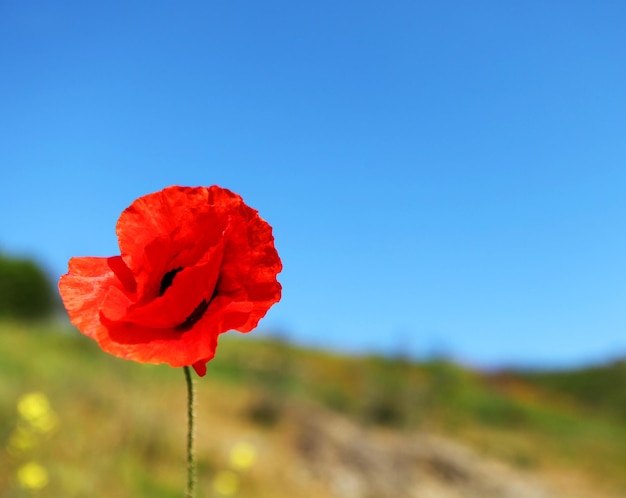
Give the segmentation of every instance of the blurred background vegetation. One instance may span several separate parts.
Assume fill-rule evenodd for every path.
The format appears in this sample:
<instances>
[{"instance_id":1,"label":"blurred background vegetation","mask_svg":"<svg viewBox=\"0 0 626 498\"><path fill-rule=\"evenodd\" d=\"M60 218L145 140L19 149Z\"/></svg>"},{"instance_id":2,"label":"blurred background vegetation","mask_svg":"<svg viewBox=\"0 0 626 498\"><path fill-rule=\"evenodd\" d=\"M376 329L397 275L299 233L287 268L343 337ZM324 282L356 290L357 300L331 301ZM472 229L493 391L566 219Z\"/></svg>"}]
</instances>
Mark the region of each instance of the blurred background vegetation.
<instances>
[{"instance_id":1,"label":"blurred background vegetation","mask_svg":"<svg viewBox=\"0 0 626 498\"><path fill-rule=\"evenodd\" d=\"M347 356L295 346L285 335L242 335L231 333L224 336L206 377L197 380L198 496L275 497L339 496L344 497L428 496L437 497L626 497L626 361L564 371L510 370L483 372L457 365L443 357L416 362L401 356ZM185 390L183 373L166 366L141 365L111 357L58 317L58 302L53 286L35 262L1 256L0 267L0 498L35 496L58 497L181 497L185 475ZM529 482L538 482L537 487L522 491Z\"/></svg>"},{"instance_id":2,"label":"blurred background vegetation","mask_svg":"<svg viewBox=\"0 0 626 498\"><path fill-rule=\"evenodd\" d=\"M30 259L13 257L0 253L0 319L5 318L28 320L42 319L50 316L58 305L57 295L45 273L37 263Z\"/></svg>"}]
</instances>

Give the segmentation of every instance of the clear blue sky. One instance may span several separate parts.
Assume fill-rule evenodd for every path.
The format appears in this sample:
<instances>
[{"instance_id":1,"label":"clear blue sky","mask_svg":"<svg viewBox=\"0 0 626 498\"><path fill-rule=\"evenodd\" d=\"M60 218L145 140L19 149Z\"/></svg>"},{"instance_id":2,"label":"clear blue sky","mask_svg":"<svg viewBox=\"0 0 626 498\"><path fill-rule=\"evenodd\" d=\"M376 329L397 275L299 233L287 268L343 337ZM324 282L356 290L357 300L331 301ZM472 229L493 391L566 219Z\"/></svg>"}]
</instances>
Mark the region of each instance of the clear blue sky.
<instances>
[{"instance_id":1,"label":"clear blue sky","mask_svg":"<svg viewBox=\"0 0 626 498\"><path fill-rule=\"evenodd\" d=\"M118 214L137 197L170 185L220 185L238 192L272 224L283 263L284 300L267 315L260 328L280 329L301 342L352 351L407 351L416 355L447 353L471 365L568 365L626 355L626 1L323 1L156 1L62 2L6 0L0 3L0 250L37 257L55 278L66 271L67 260L74 255L112 255L118 252L114 229Z\"/></svg>"}]
</instances>

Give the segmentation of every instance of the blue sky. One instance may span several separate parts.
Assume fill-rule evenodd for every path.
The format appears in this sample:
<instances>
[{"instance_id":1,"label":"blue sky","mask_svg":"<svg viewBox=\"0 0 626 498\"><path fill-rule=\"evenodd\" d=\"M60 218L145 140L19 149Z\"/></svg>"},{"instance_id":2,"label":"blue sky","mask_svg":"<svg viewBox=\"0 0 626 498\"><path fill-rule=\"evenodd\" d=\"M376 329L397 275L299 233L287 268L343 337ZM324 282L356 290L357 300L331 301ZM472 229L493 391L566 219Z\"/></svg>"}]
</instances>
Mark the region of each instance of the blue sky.
<instances>
[{"instance_id":1,"label":"blue sky","mask_svg":"<svg viewBox=\"0 0 626 498\"><path fill-rule=\"evenodd\" d=\"M283 263L284 300L267 315L260 328L278 329L304 343L350 351L407 351L417 356L443 352L471 365L569 365L626 355L626 34L626 3L615 1L434 1L360 2L214 1L53 2L8 0L0 3L0 250L37 257L57 279L72 255L116 255L115 223L121 211L137 197L170 185L221 185L239 193L272 224Z\"/></svg>"}]
</instances>

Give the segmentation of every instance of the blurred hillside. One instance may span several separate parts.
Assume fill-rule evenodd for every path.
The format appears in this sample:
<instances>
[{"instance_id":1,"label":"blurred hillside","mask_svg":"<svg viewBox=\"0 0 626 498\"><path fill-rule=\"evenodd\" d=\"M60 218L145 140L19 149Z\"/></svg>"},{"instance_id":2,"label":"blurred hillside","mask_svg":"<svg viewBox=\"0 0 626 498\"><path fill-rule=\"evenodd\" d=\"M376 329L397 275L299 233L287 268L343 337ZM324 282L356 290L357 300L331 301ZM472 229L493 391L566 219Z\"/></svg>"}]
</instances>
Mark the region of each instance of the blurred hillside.
<instances>
[{"instance_id":1,"label":"blurred hillside","mask_svg":"<svg viewBox=\"0 0 626 498\"><path fill-rule=\"evenodd\" d=\"M614 498L626 496L626 429L623 392L623 363L567 372L503 372L488 374L472 371L442 360L416 364L401 358L349 357L295 347L280 339L268 340L232 333L224 336L206 377L197 380L198 496L262 498L304 497L379 498L393 497L470 498ZM0 325L0 440L0 497L178 497L183 496L186 418L184 373L166 366L139 365L109 356L75 330L57 330L51 326L5 322Z\"/></svg>"},{"instance_id":2,"label":"blurred hillside","mask_svg":"<svg viewBox=\"0 0 626 498\"><path fill-rule=\"evenodd\" d=\"M596 413L602 413L607 416L615 418L626 424L626 359L620 359L604 365L594 366L573 371L556 372L546 371L527 372L518 374L527 381L540 385L546 390L555 395L566 397L576 402L582 409Z\"/></svg>"}]
</instances>

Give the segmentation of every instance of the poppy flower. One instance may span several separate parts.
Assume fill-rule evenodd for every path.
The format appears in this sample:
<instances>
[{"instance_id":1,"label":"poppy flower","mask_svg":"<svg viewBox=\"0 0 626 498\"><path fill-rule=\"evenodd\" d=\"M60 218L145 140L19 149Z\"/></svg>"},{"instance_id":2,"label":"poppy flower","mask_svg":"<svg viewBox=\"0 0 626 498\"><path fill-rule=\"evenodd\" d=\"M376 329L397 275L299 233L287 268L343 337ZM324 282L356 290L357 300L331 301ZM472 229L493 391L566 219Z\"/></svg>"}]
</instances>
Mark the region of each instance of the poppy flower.
<instances>
[{"instance_id":1,"label":"poppy flower","mask_svg":"<svg viewBox=\"0 0 626 498\"><path fill-rule=\"evenodd\" d=\"M109 257L77 257L69 259L69 272L62 276L59 283L60 293L72 323L84 334L95 340L103 350L116 356L144 363L166 363L174 367L193 366L200 377L206 373L206 363L214 357L219 334L232 330L248 333L281 297L281 286L275 277L283 268L273 242L272 228L234 192L218 187L187 187L173 186L137 199L120 216L116 228L121 255Z\"/></svg>"}]
</instances>

